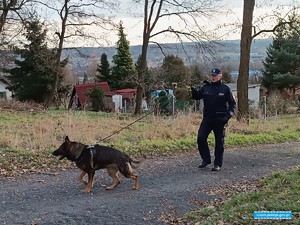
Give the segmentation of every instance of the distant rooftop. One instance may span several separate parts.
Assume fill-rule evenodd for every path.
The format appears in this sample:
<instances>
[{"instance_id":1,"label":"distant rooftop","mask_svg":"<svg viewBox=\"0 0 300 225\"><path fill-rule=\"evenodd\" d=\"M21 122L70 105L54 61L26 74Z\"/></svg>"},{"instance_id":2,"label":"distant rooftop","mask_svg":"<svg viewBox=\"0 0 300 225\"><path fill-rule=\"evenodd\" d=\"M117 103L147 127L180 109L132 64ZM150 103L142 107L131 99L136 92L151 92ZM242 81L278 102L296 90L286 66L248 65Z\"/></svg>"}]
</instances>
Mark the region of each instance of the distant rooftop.
<instances>
[{"instance_id":1,"label":"distant rooftop","mask_svg":"<svg viewBox=\"0 0 300 225\"><path fill-rule=\"evenodd\" d=\"M249 77L262 77L262 72L259 70L249 70ZM234 78L238 77L239 73L239 71L230 71L231 76Z\"/></svg>"},{"instance_id":2,"label":"distant rooftop","mask_svg":"<svg viewBox=\"0 0 300 225\"><path fill-rule=\"evenodd\" d=\"M226 84L231 90L232 91L236 91L237 89L237 84L235 83L230 83ZM254 88L262 85L259 84L250 84L249 83L248 88Z\"/></svg>"}]
</instances>

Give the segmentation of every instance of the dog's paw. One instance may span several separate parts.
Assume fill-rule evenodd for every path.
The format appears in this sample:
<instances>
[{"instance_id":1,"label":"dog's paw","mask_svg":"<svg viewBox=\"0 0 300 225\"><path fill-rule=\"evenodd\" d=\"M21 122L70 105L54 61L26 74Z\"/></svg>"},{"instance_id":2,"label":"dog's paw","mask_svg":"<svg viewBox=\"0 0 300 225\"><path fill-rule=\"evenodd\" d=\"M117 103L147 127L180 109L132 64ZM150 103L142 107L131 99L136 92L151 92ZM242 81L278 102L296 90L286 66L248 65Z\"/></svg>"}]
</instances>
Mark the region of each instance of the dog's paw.
<instances>
[{"instance_id":1,"label":"dog's paw","mask_svg":"<svg viewBox=\"0 0 300 225\"><path fill-rule=\"evenodd\" d=\"M82 192L80 193L90 193L91 190L89 189L85 189L80 191Z\"/></svg>"},{"instance_id":2,"label":"dog's paw","mask_svg":"<svg viewBox=\"0 0 300 225\"><path fill-rule=\"evenodd\" d=\"M88 183L89 182L85 180L81 180L82 183L87 185Z\"/></svg>"},{"instance_id":3,"label":"dog's paw","mask_svg":"<svg viewBox=\"0 0 300 225\"><path fill-rule=\"evenodd\" d=\"M105 190L112 190L116 187L110 186L105 188L107 189Z\"/></svg>"}]
</instances>

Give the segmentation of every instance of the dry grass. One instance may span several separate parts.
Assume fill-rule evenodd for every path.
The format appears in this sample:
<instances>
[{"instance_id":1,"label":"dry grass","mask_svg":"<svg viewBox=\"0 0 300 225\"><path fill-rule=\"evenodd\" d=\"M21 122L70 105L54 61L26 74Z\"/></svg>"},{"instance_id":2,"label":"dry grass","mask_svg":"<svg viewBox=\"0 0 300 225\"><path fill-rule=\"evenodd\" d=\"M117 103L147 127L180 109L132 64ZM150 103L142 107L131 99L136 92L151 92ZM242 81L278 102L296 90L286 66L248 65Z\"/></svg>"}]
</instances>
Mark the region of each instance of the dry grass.
<instances>
[{"instance_id":1,"label":"dry grass","mask_svg":"<svg viewBox=\"0 0 300 225\"><path fill-rule=\"evenodd\" d=\"M88 144L100 143L106 145L113 145L118 148L134 157L138 156L142 154L153 155L171 154L180 151L188 151L196 149L196 137L201 118L201 114L195 113L179 114L173 117L172 116L163 118L150 115L135 123L134 122L139 118L131 115L107 113L77 111L53 110L48 111L37 108L24 106L21 110L6 110L2 108L0 116L0 176L7 173L7 171L14 172L20 170L27 172L39 170L51 170L63 165L50 153L61 144L65 136L68 135L70 139ZM226 146L246 146L257 143L259 144L285 141L292 135L292 140L299 138L298 134L300 130L300 117L294 116L288 116L280 118L273 118L266 120L252 120L250 126L237 123L233 118L229 124L226 141ZM119 131L131 123L134 123L123 131ZM115 133L117 133L104 141L101 140ZM277 133L286 135L282 137L277 137ZM214 143L211 136L209 137L210 143ZM65 166L70 166L67 162L63 160ZM265 136L269 133L269 137ZM29 162L24 164L24 161Z\"/></svg>"},{"instance_id":2,"label":"dry grass","mask_svg":"<svg viewBox=\"0 0 300 225\"><path fill-rule=\"evenodd\" d=\"M99 143L107 145L113 145L117 147L133 156L149 153L159 155L159 151L164 151L169 140L175 140L181 137L186 137L195 136L200 119L198 115L179 115L176 117L161 118L150 115L127 128L121 131L121 129L132 123L138 119L129 115L75 111L71 112L65 111L41 111L34 114L25 110L26 111L2 111L0 115L0 176L11 176L18 174L41 171L54 171L63 167L69 167L72 165L65 160L61 162L51 155L51 152L59 146L67 135L73 140L88 144ZM100 141L104 138L118 131L120 131L105 141ZM150 152L146 149L150 142L154 146ZM138 152L144 147L145 152ZM195 143L193 138L193 145Z\"/></svg>"},{"instance_id":3,"label":"dry grass","mask_svg":"<svg viewBox=\"0 0 300 225\"><path fill-rule=\"evenodd\" d=\"M129 124L135 121L137 118L128 115L108 114L88 112L81 112L52 111L32 115L34 114L16 113L8 112L0 114L4 121L0 125L2 129L0 131L0 138L1 148L22 149L40 151L46 149L57 147L62 141L65 135L69 135L70 139L86 143L94 143L118 131ZM195 135L200 120L199 115L185 115L181 114L174 117L168 117L164 119L157 117L151 115L136 123L105 141L109 144L119 143L121 141L138 142L144 140L169 139L175 139L179 137Z\"/></svg>"},{"instance_id":4,"label":"dry grass","mask_svg":"<svg viewBox=\"0 0 300 225\"><path fill-rule=\"evenodd\" d=\"M185 144L174 144L174 140L179 140L186 137L195 137L198 125L200 120L199 115L179 115L175 117L160 118L150 115L127 128L121 131L120 130L138 119L129 115L75 111L71 112L65 111L43 111L35 114L23 111L12 112L2 111L0 117L0 155L3 160L0 160L0 174L5 175L20 171L30 172L34 172L38 170L47 171L60 168L61 163L50 153L57 148L62 142L67 134L72 140L90 144L98 143L106 145L113 145L118 148L134 157L138 157L142 154L152 155L168 154L177 150L174 146L181 148L180 146ZM186 144L181 150L193 149L190 145ZM120 131L106 140L101 142L103 138ZM195 146L195 138L192 138L190 143ZM71 166L66 162L64 166ZM24 161L29 162L24 165Z\"/></svg>"},{"instance_id":5,"label":"dry grass","mask_svg":"<svg viewBox=\"0 0 300 225\"><path fill-rule=\"evenodd\" d=\"M133 145L142 141L169 140L173 140L184 137L195 137L201 120L201 115L197 114L179 114L174 117L169 117L163 118L150 115L116 134L121 129L134 122L137 118L129 115L119 114L110 114L78 111L74 112L62 111L44 111L36 114L25 112L1 112L0 121L0 148L5 148L21 150L42 151L55 148L59 146L65 136L69 135L70 139L90 144L98 142L110 135L116 133L108 139L102 142L111 145L119 144L122 142L131 142ZM300 118L293 116L287 116L283 118L271 118L267 120L261 120L251 121L250 126L238 123L233 119L229 122L228 133L249 134L264 133L292 129L300 129Z\"/></svg>"},{"instance_id":6,"label":"dry grass","mask_svg":"<svg viewBox=\"0 0 300 225\"><path fill-rule=\"evenodd\" d=\"M39 151L56 147L62 142L65 135L69 135L70 139L86 143L95 143L112 134L138 119L133 117L115 114L107 114L88 112L72 112L50 111L33 115L24 113L10 113L12 112L1 113L2 120L0 124L1 128L0 133L0 144L2 148ZM137 142L143 140L170 139L175 139L182 136L187 136L194 135L199 123L199 116L193 115L179 115L176 117L171 117L163 119L153 116L149 116L124 130L114 135L105 142L108 144L114 144L114 142L127 141Z\"/></svg>"}]
</instances>

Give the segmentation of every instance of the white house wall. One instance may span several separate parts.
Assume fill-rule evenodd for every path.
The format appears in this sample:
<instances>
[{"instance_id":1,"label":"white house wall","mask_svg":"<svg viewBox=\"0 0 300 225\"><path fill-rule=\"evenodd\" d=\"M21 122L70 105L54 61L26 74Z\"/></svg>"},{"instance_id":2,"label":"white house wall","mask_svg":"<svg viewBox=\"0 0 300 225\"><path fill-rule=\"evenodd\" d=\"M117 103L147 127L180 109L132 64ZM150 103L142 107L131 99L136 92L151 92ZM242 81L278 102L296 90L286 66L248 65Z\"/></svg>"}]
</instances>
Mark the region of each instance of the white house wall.
<instances>
[{"instance_id":1,"label":"white house wall","mask_svg":"<svg viewBox=\"0 0 300 225\"><path fill-rule=\"evenodd\" d=\"M259 108L260 94L260 86L252 86L254 87L249 87L248 92L249 101L250 100L254 102L249 106L254 108L256 109Z\"/></svg>"},{"instance_id":2,"label":"white house wall","mask_svg":"<svg viewBox=\"0 0 300 225\"><path fill-rule=\"evenodd\" d=\"M249 106L254 108L256 109L259 108L260 94L260 85L258 84L256 85L249 85L248 88L248 99L253 103ZM237 98L237 93L236 84L231 84L227 85L229 86L234 96Z\"/></svg>"},{"instance_id":3,"label":"white house wall","mask_svg":"<svg viewBox=\"0 0 300 225\"><path fill-rule=\"evenodd\" d=\"M115 105L115 112L117 112L121 110L122 110L123 107L122 102L122 95L113 95L112 98L112 100Z\"/></svg>"},{"instance_id":4,"label":"white house wall","mask_svg":"<svg viewBox=\"0 0 300 225\"><path fill-rule=\"evenodd\" d=\"M7 100L11 100L12 98L12 93L8 90L6 89L7 85L0 81L0 92L6 92L6 96Z\"/></svg>"}]
</instances>

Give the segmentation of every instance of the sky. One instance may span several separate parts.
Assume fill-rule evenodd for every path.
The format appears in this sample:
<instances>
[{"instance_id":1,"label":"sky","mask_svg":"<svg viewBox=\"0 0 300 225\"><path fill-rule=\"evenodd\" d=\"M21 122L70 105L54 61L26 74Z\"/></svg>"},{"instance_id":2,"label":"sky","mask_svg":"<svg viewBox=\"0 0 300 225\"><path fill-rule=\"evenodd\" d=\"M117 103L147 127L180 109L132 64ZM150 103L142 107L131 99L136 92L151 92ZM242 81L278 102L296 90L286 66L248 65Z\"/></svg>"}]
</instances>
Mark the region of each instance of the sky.
<instances>
[{"instance_id":1,"label":"sky","mask_svg":"<svg viewBox=\"0 0 300 225\"><path fill-rule=\"evenodd\" d=\"M211 34L211 38L217 40L233 40L240 39L243 8L243 0L211 0L217 5L213 12L213 17L209 19L201 18L197 19L205 33L206 34ZM120 10L115 15L115 23L122 21L127 40L130 42L130 45L142 45L143 23L143 19L142 15L143 11L143 4L139 3L139 8L135 8L133 2L145 2L142 0L120 0ZM266 17L263 22L258 22L262 15L270 14L277 5L291 5L292 3L297 4L300 8L300 1L290 0L256 0L256 6L254 12L254 18L253 23L257 30L269 28L275 23L274 17ZM114 47L119 38L117 29L108 31L100 30L99 27L89 27L89 32L92 33L97 37L103 37L100 44L105 47L110 46ZM159 20L155 32L165 29L169 27L182 29L184 25L180 20L172 18L172 19ZM85 38L81 39L77 37L72 42L65 41L64 47L76 47L89 46L94 47L99 46L99 43L92 44ZM154 38L150 40L161 43L175 43L179 41L169 36L160 35ZM280 13L284 13L288 7L284 7L279 10ZM53 29L49 34L55 37ZM270 36L260 36L258 38L269 38ZM54 16L48 14L48 18ZM59 27L59 21L58 23L56 27Z\"/></svg>"},{"instance_id":2,"label":"sky","mask_svg":"<svg viewBox=\"0 0 300 225\"><path fill-rule=\"evenodd\" d=\"M214 19L207 22L203 21L205 25L202 26L209 31L215 31L218 35L217 39L228 40L240 39L240 34L241 30L239 25L241 25L242 21L243 4L243 0L220 0L220 6L218 6L220 12ZM119 13L116 21L122 20L125 28L125 32L127 35L127 40L129 40L131 45L142 45L143 19L132 16L127 16L131 13L132 15L132 5L122 0L121 8L123 13ZM258 22L259 18L263 15L268 14L279 5L284 5L288 6L293 3L297 5L297 1L289 0L256 0L256 7L254 11L254 17L253 24L256 24L258 30L261 29L265 29L275 24L274 18L266 18L262 24ZM176 21L165 20L162 24L158 26L158 30L171 25L176 27ZM171 42L175 42L177 40L173 39L159 36L155 41ZM111 42L117 41L118 37L116 36L115 38L111 37ZM280 12L283 13L288 7L280 8ZM235 22L235 26L230 26L227 24ZM230 10L230 13L221 13L226 10ZM267 38L271 35L259 37L262 38ZM130 0L126 1L130 2Z\"/></svg>"}]
</instances>

